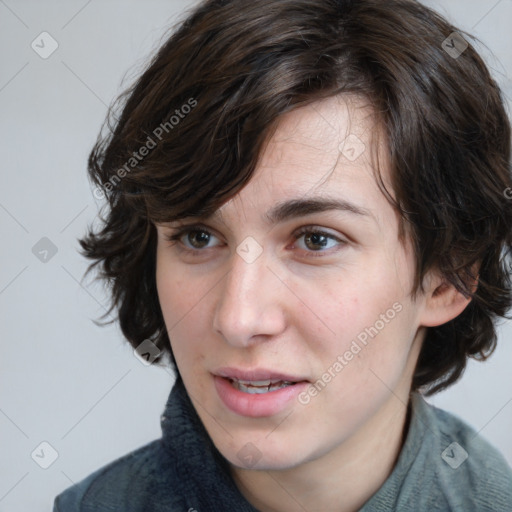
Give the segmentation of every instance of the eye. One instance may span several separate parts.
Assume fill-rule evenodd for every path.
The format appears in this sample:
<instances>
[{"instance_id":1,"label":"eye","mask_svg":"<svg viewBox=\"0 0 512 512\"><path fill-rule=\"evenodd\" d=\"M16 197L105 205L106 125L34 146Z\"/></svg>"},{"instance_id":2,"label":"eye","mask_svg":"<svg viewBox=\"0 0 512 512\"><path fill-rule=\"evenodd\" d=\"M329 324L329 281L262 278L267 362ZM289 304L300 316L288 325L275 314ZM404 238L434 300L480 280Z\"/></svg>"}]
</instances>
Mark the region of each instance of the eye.
<instances>
[{"instance_id":1,"label":"eye","mask_svg":"<svg viewBox=\"0 0 512 512\"><path fill-rule=\"evenodd\" d=\"M313 227L304 227L294 234L295 239L298 240L303 239L301 243L298 244L299 248L303 249L309 252L327 252L327 250L342 245L346 244L346 242L333 235Z\"/></svg>"},{"instance_id":2,"label":"eye","mask_svg":"<svg viewBox=\"0 0 512 512\"><path fill-rule=\"evenodd\" d=\"M177 242L181 245L180 250L188 253L193 256L204 252L208 249L221 246L222 242L218 237L213 234L211 230L201 225L195 225L191 226L185 226L177 229L175 233L165 235L165 239L172 243ZM293 248L297 248L309 254L316 253L320 256L326 253L336 252L336 248L347 244L347 242L330 233L324 231L320 228L311 226L305 226L293 234L293 237L297 242Z\"/></svg>"},{"instance_id":3,"label":"eye","mask_svg":"<svg viewBox=\"0 0 512 512\"><path fill-rule=\"evenodd\" d=\"M201 226L193 226L180 229L175 233L164 237L169 241L173 242L178 241L188 250L193 251L198 251L220 245L219 240L211 231ZM217 240L218 243L209 246L209 242Z\"/></svg>"}]
</instances>

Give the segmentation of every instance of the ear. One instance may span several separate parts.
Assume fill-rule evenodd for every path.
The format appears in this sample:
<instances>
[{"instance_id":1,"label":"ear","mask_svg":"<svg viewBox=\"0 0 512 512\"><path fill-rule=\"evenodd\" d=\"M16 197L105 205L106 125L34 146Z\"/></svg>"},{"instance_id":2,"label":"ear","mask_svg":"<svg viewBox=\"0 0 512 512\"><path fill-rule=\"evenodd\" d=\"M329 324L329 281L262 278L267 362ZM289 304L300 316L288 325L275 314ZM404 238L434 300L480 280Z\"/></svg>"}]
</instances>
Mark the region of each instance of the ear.
<instances>
[{"instance_id":1,"label":"ear","mask_svg":"<svg viewBox=\"0 0 512 512\"><path fill-rule=\"evenodd\" d=\"M435 327L447 323L460 315L471 301L471 297L466 296L460 292L437 271L430 271L425 278L425 306L420 318L420 325L427 327ZM471 269L473 276L477 274L480 264L474 264ZM472 286L472 292L476 291L478 284L478 274Z\"/></svg>"}]
</instances>

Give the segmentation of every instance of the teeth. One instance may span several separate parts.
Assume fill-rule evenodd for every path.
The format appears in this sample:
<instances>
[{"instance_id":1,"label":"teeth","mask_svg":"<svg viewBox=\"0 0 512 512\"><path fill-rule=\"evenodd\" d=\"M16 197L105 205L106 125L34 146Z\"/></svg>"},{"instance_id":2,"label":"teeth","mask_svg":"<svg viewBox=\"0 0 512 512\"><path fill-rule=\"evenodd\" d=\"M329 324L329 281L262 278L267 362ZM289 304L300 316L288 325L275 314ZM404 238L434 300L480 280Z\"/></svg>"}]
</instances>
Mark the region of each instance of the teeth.
<instances>
[{"instance_id":1,"label":"teeth","mask_svg":"<svg viewBox=\"0 0 512 512\"><path fill-rule=\"evenodd\" d=\"M273 382L269 380L263 381L248 381L232 380L232 386L240 391L245 392L251 394L261 394L277 390L294 384L293 382L285 381L275 381Z\"/></svg>"},{"instance_id":2,"label":"teeth","mask_svg":"<svg viewBox=\"0 0 512 512\"><path fill-rule=\"evenodd\" d=\"M272 381L270 380L254 381L247 381L239 379L234 379L241 383L246 385L259 386L268 386L272 384ZM279 381L273 381L276 382L281 382Z\"/></svg>"}]
</instances>

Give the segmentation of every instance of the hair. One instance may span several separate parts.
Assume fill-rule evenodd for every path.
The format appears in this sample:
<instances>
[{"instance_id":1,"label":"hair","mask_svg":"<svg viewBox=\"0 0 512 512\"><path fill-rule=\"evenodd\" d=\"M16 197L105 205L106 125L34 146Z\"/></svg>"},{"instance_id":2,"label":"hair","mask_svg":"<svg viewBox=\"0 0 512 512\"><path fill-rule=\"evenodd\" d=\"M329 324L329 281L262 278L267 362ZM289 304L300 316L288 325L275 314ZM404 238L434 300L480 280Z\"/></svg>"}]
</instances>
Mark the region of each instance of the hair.
<instances>
[{"instance_id":1,"label":"hair","mask_svg":"<svg viewBox=\"0 0 512 512\"><path fill-rule=\"evenodd\" d=\"M463 373L468 357L485 360L496 348L496 320L511 308L511 279L506 265L511 253L512 204L504 192L512 184L510 160L511 130L500 90L466 35L432 10L413 0L251 0L207 0L198 5L167 39L132 86L122 94L112 106L87 163L96 194L106 198L100 226L80 239L83 254L92 260L87 272L98 265L98 277L110 286L111 311L116 310L122 332L134 348L148 338L167 355L177 371L156 290L156 223L197 215L210 215L250 181L263 147L282 114L334 95L352 94L369 100L385 136L394 194L387 194L381 177L378 184L400 216L399 240L409 236L414 248L415 272L412 296L423 290L423 278L431 268L440 271L446 281L472 300L458 317L440 326L428 328L410 388L430 394L452 385ZM447 50L459 49L460 56Z\"/></svg>"}]
</instances>

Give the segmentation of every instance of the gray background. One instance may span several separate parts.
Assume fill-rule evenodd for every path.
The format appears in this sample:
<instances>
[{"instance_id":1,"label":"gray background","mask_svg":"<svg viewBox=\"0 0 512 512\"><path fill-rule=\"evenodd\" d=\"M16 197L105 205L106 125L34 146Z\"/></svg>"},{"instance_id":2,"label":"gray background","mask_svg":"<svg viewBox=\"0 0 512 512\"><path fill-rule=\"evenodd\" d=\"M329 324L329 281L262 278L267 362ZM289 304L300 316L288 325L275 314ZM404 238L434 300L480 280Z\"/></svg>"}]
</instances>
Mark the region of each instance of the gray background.
<instances>
[{"instance_id":1,"label":"gray background","mask_svg":"<svg viewBox=\"0 0 512 512\"><path fill-rule=\"evenodd\" d=\"M89 279L81 282L87 263L78 253L77 237L82 236L88 223L93 222L101 203L93 195L86 177L86 158L102 123L109 103L136 73L170 27L193 2L172 0L166 1L56 1L0 0L0 110L1 169L0 208L1 244L0 289L1 348L0 367L0 512L51 510L54 496L102 465L159 436L159 418L173 382L172 373L139 362L115 326L100 328L91 321L105 312L106 296L103 289ZM461 416L493 443L512 465L512 411L511 344L512 326L509 321L501 326L499 348L487 364L471 362L462 381L430 401ZM430 3L458 25L480 37L487 47L483 52L509 99L512 95L512 0L454 0ZM59 45L53 54L44 60L30 46L46 30ZM56 255L40 253L32 248L45 236L57 249ZM39 466L51 463L53 450L39 443L47 441L59 456L46 470ZM48 51L51 41L45 38L45 48L38 51ZM49 248L36 246L39 252Z\"/></svg>"}]
</instances>

